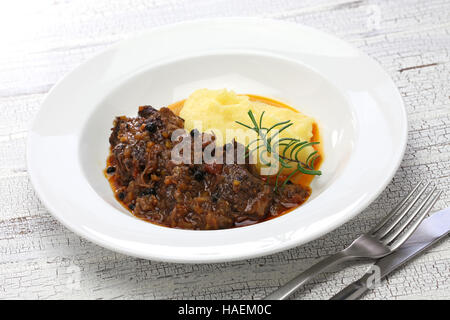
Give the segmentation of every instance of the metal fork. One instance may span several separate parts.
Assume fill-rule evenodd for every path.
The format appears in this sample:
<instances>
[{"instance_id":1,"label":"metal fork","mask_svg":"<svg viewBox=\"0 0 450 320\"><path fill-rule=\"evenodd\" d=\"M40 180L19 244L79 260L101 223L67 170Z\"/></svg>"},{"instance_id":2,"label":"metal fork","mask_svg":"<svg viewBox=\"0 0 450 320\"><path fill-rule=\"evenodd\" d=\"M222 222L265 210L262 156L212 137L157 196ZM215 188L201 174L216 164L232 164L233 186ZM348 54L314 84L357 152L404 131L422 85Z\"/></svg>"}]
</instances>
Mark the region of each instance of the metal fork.
<instances>
[{"instance_id":1,"label":"metal fork","mask_svg":"<svg viewBox=\"0 0 450 320\"><path fill-rule=\"evenodd\" d=\"M385 256L391 253L399 247L409 238L432 208L435 203L438 199L442 191L435 193L436 187L433 188L423 200L420 199L430 184L429 182L416 194L411 202L407 204L408 201L414 194L423 182L419 182L413 189L380 223L368 232L360 236L350 244L347 248L328 257L314 265L266 297L265 300L284 300L293 294L296 290L315 276L336 264L346 261L356 260L361 258L370 259L377 259Z\"/></svg>"}]
</instances>

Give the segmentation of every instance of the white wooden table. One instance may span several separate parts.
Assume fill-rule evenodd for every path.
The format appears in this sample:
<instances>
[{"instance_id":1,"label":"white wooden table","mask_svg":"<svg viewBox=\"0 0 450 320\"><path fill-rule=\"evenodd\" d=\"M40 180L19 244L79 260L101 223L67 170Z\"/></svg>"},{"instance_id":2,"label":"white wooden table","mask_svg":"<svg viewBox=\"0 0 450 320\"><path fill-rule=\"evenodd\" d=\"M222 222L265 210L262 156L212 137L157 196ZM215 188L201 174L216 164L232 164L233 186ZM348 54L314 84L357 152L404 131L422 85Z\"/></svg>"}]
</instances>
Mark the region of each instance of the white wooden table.
<instances>
[{"instance_id":1,"label":"white wooden table","mask_svg":"<svg viewBox=\"0 0 450 320\"><path fill-rule=\"evenodd\" d=\"M82 1L37 1L2 1L0 7L0 298L51 299L131 299L176 298L215 299L258 299L323 257L342 248L376 221L419 179L433 178L444 192L435 209L450 206L450 0L392 1L285 0L281 1L203 0L172 0ZM67 73L92 56L118 41L157 26L185 20L220 16L261 16L301 23L332 33L350 42L378 61L394 79L405 101L409 118L409 142L403 162L388 189L367 209L356 218L322 238L300 247L262 258L223 264L191 265L162 263L133 258L112 252L91 243L70 232L51 216L36 196L28 178L25 157L27 130L48 90ZM450 298L450 242L448 238L391 276L364 299ZM365 271L366 265L358 265L336 273L330 272L318 278L294 297L300 299L326 299Z\"/></svg>"}]
</instances>

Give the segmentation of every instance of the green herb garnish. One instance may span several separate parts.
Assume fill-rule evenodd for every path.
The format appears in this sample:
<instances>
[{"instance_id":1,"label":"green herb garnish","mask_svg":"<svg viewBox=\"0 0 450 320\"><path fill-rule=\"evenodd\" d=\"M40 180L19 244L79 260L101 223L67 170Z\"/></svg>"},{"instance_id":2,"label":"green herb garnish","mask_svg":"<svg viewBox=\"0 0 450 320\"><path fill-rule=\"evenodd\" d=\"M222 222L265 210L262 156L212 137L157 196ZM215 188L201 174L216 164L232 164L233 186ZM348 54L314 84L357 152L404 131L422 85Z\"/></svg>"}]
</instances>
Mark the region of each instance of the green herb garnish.
<instances>
[{"instance_id":1,"label":"green herb garnish","mask_svg":"<svg viewBox=\"0 0 450 320\"><path fill-rule=\"evenodd\" d=\"M279 138L281 132L282 132L294 124L289 120L277 123L268 128L263 126L262 122L265 111L262 112L258 122L257 122L253 113L250 109L248 115L253 125L248 125L238 121L235 122L257 133L258 138L250 142L246 147L246 157L250 157L253 153L258 152L260 161L265 165L269 166L272 164L264 159L263 154L266 153L280 163L281 167L278 171L276 177L274 191L276 191L287 183L292 176L299 172L310 175L321 175L321 171L313 169L315 161L319 156L318 151L314 151L309 154L305 162L300 161L298 157L300 151L309 146L319 144L319 142L312 142L304 141L294 138ZM288 162L295 163L295 168L280 186L279 182L279 178L283 169L292 168L292 165ZM276 151L282 146L285 146L281 154ZM271 136L268 134L275 129L279 130Z\"/></svg>"}]
</instances>

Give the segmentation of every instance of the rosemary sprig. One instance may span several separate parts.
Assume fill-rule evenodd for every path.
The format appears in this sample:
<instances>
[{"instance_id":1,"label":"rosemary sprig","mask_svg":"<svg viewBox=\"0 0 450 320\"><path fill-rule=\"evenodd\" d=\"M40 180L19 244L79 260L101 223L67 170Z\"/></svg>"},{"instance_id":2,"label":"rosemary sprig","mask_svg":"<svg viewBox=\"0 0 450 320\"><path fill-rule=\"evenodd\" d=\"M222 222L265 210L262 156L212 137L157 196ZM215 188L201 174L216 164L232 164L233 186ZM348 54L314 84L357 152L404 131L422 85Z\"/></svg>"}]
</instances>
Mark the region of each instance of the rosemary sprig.
<instances>
[{"instance_id":1,"label":"rosemary sprig","mask_svg":"<svg viewBox=\"0 0 450 320\"><path fill-rule=\"evenodd\" d=\"M288 137L280 138L280 133L294 124L289 120L277 123L268 128L263 126L263 117L265 112L263 110L257 122L252 110L248 110L248 114L252 124L250 125L237 121L235 122L257 133L258 138L250 142L246 147L246 157L250 157L255 152L257 153L261 162L265 165L270 166L270 163L263 159L263 153L270 154L281 166L276 175L275 182L274 191L276 191L287 183L292 176L299 172L310 175L321 175L321 171L314 168L315 162L319 156L318 151L314 151L310 153L304 162L300 161L299 156L300 151L309 146L319 144L319 142L310 142ZM291 172L280 186L279 179L283 169L291 168L295 164L295 169ZM275 129L279 130L271 136L268 134ZM280 146L284 148L281 154L277 152Z\"/></svg>"}]
</instances>

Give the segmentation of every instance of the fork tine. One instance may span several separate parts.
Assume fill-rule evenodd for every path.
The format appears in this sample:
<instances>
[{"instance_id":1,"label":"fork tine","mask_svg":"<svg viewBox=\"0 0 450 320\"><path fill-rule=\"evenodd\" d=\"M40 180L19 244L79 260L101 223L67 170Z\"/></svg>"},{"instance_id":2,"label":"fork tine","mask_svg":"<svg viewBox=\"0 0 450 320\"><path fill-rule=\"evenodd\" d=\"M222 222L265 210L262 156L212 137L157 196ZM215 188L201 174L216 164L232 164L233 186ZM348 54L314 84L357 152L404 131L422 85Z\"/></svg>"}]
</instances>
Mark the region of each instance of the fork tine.
<instances>
[{"instance_id":1,"label":"fork tine","mask_svg":"<svg viewBox=\"0 0 450 320\"><path fill-rule=\"evenodd\" d=\"M423 212L419 217L411 226L407 231L407 232L400 237L394 242L389 246L391 250L395 250L405 242L413 233L418 227L425 217L431 210L434 205L440 196L442 192L443 191L438 191L431 201L428 201L430 197L433 192L427 197L427 201L424 202L428 204Z\"/></svg>"},{"instance_id":2,"label":"fork tine","mask_svg":"<svg viewBox=\"0 0 450 320\"><path fill-rule=\"evenodd\" d=\"M382 232L378 231L376 235L379 238L381 238L388 234L393 228L399 224L399 223L411 209L419 200L422 195L423 195L430 183L429 181L417 194L414 198L407 206L399 215L395 217L394 221L389 224L386 228L382 229Z\"/></svg>"},{"instance_id":3,"label":"fork tine","mask_svg":"<svg viewBox=\"0 0 450 320\"><path fill-rule=\"evenodd\" d=\"M431 197L436 189L436 187L434 187L430 193L427 196L413 212L413 213L409 215L405 221L401 223L399 227L391 232L388 233L385 237L381 238L382 242L386 244L390 243L392 241L404 230L405 230L414 218L419 215L419 214L422 209L427 203L428 201ZM407 211L409 214L409 209Z\"/></svg>"},{"instance_id":4,"label":"fork tine","mask_svg":"<svg viewBox=\"0 0 450 320\"><path fill-rule=\"evenodd\" d=\"M400 209L412 196L419 187L421 185L422 181L420 181L408 194L399 204L395 206L389 214L376 226L370 231L371 235L376 233L394 216L398 213ZM381 237L383 236L388 232L402 219L404 215L410 208L410 206L408 209L403 212L403 214L396 218L393 225L389 228L377 236ZM414 204L429 185L430 183L431 182L427 182L427 183L412 202L412 204Z\"/></svg>"}]
</instances>

